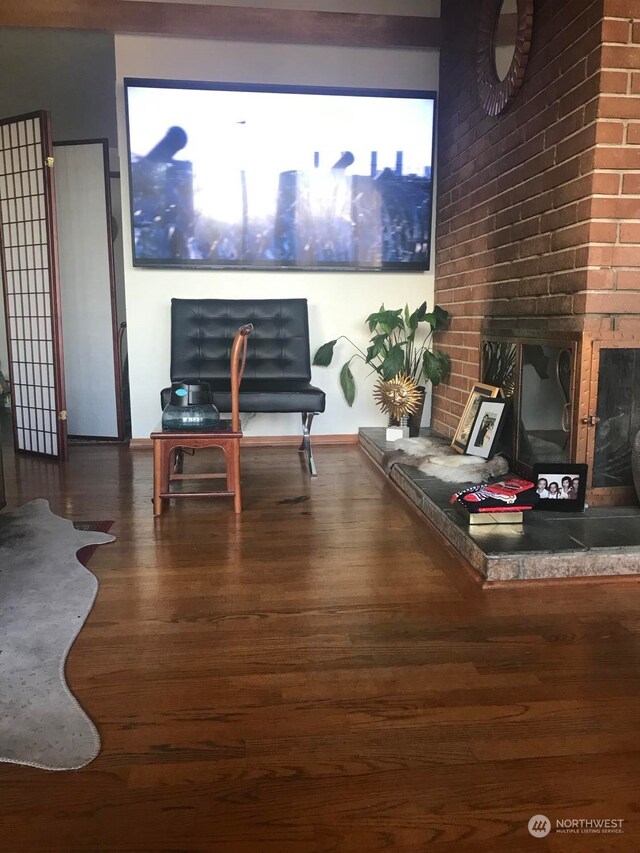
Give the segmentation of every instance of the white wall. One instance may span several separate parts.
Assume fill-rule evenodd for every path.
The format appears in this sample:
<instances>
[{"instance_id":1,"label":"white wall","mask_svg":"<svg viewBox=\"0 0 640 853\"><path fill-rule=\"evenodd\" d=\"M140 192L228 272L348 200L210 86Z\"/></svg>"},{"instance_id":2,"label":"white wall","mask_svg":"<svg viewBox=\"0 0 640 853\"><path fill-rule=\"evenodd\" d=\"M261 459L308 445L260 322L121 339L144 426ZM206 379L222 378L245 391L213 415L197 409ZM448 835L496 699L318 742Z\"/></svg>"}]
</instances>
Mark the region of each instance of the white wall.
<instances>
[{"instance_id":1,"label":"white wall","mask_svg":"<svg viewBox=\"0 0 640 853\"><path fill-rule=\"evenodd\" d=\"M59 29L17 28L0 28L0 117L8 117L42 109L50 111L53 137L55 142L83 139L108 138L115 145L116 133L115 101L113 92L115 79L114 38L110 33Z\"/></svg>"},{"instance_id":2,"label":"white wall","mask_svg":"<svg viewBox=\"0 0 640 853\"><path fill-rule=\"evenodd\" d=\"M369 339L363 320L383 302L389 307L416 306L424 300L433 305L434 272L409 274L228 271L185 271L134 269L131 262L129 209L125 202L123 213L125 248L125 271L133 437L147 437L160 418L159 391L169 382L170 334L170 298L243 298L306 297L309 302L311 353L322 343L345 333L362 345ZM438 51L362 49L194 40L164 37L116 36L116 63L119 137L123 198L128 198L123 82L124 76L172 79L423 89L438 89ZM371 391L375 377L365 380L368 369L359 370L358 393L352 409L345 404L338 382L339 368L350 352L344 350L345 358L336 357L331 368L313 368L313 381L327 392L327 410L314 424L314 434L356 433L359 426L385 424L385 419L373 403ZM257 435L299 434L299 415L259 415L249 422L245 433Z\"/></svg>"}]
</instances>

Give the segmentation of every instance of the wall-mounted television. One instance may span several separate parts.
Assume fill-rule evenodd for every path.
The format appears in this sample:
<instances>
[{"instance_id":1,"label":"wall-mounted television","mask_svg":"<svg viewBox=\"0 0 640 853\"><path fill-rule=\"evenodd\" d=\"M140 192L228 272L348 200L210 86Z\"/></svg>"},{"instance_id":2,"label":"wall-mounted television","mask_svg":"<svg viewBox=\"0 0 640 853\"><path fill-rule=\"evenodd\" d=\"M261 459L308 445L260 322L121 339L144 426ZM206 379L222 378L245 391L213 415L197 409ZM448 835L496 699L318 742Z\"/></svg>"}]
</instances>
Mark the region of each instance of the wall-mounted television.
<instances>
[{"instance_id":1,"label":"wall-mounted television","mask_svg":"<svg viewBox=\"0 0 640 853\"><path fill-rule=\"evenodd\" d=\"M281 86L125 79L134 266L184 268L424 271L429 268L433 195L433 155L435 92L422 91Z\"/></svg>"}]
</instances>

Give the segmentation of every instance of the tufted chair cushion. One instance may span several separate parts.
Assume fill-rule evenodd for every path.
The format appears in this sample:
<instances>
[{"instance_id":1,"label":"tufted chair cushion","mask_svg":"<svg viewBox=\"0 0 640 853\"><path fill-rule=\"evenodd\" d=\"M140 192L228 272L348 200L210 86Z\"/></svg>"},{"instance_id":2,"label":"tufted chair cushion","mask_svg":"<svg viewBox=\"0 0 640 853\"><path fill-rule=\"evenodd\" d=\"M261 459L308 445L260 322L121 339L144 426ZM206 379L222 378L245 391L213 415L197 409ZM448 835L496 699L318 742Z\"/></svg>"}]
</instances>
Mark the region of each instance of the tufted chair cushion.
<instances>
[{"instance_id":1,"label":"tufted chair cushion","mask_svg":"<svg viewBox=\"0 0 640 853\"><path fill-rule=\"evenodd\" d=\"M248 341L246 368L240 390L240 412L323 412L325 407L325 393L310 384L311 376L307 301L303 299L228 300L224 299L172 299L171 354L171 380L188 382L206 381L210 384L216 405L223 412L229 411L230 400L229 367L231 347L237 328L251 322L255 329ZM167 396L163 391L163 405Z\"/></svg>"}]
</instances>

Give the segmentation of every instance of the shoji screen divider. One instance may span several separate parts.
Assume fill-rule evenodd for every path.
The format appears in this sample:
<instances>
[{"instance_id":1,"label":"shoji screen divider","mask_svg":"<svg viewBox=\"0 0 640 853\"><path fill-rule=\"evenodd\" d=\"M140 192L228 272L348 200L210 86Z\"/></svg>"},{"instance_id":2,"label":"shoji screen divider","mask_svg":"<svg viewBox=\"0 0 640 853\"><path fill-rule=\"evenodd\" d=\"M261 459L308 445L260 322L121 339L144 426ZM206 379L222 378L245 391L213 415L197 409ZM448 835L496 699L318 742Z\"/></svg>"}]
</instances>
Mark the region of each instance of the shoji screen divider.
<instances>
[{"instance_id":1,"label":"shoji screen divider","mask_svg":"<svg viewBox=\"0 0 640 853\"><path fill-rule=\"evenodd\" d=\"M66 450L66 420L60 313L51 133L48 112L39 112L0 120L0 260L6 311L16 450L58 458L64 457Z\"/></svg>"}]
</instances>

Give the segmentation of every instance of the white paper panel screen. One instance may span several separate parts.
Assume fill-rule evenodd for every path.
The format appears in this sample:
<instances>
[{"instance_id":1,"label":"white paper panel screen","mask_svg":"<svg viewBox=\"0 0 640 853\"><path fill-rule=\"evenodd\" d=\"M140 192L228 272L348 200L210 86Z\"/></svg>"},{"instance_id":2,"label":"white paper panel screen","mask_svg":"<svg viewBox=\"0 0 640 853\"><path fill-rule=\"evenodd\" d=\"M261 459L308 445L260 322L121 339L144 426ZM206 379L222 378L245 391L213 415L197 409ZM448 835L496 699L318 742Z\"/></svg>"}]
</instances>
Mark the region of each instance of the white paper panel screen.
<instances>
[{"instance_id":1,"label":"white paper panel screen","mask_svg":"<svg viewBox=\"0 0 640 853\"><path fill-rule=\"evenodd\" d=\"M45 155L40 117L30 117L0 124L0 220L9 338L9 351L13 387L12 392L16 432L17 449L54 456L59 453L53 342L51 273L49 259L49 237L45 188Z\"/></svg>"},{"instance_id":2,"label":"white paper panel screen","mask_svg":"<svg viewBox=\"0 0 640 853\"><path fill-rule=\"evenodd\" d=\"M59 258L65 369L65 379L69 435L76 436L118 438L118 432L109 251L109 234L107 228L107 199L105 177L105 147L100 143L54 145Z\"/></svg>"}]
</instances>

